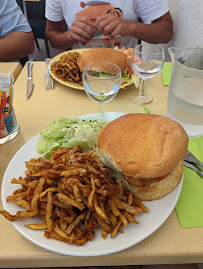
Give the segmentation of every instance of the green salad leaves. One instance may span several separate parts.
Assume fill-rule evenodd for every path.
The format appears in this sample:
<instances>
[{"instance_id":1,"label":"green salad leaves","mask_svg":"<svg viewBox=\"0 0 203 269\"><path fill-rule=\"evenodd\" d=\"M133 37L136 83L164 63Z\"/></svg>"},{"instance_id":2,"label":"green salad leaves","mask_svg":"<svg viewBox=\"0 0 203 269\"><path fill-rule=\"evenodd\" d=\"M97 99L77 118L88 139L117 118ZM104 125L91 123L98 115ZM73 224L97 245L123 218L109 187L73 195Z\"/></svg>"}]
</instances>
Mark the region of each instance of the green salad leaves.
<instances>
[{"instance_id":1,"label":"green salad leaves","mask_svg":"<svg viewBox=\"0 0 203 269\"><path fill-rule=\"evenodd\" d=\"M99 132L107 122L103 122L101 116L97 116L92 118L83 119L76 117L65 118L63 117L59 117L48 123L45 127L41 132L41 136L37 144L37 153L48 159L50 158L51 152L59 148L73 148L78 145L81 146L83 152L87 152L91 150L97 150L97 141ZM148 114L150 113L149 109L143 106L139 106L138 113L144 113Z\"/></svg>"},{"instance_id":2,"label":"green salad leaves","mask_svg":"<svg viewBox=\"0 0 203 269\"><path fill-rule=\"evenodd\" d=\"M85 119L81 119L76 117L66 118L60 117L55 119L47 124L40 134L42 135L37 144L37 153L42 154L45 158L49 158L52 151L56 150L58 148L72 148L76 146L76 145L80 145L84 152L97 148L97 140L98 134L105 124L102 121L101 117L97 117Z\"/></svg>"}]
</instances>

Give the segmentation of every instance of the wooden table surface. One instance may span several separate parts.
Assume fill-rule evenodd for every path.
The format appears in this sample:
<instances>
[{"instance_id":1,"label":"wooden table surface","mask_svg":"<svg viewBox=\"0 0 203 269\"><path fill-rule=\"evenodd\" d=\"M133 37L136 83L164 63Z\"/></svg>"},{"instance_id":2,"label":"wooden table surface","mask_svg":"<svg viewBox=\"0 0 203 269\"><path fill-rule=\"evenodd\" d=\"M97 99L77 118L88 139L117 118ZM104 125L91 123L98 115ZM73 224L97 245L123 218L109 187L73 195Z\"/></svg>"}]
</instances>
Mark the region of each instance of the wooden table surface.
<instances>
[{"instance_id":1,"label":"wooden table surface","mask_svg":"<svg viewBox=\"0 0 203 269\"><path fill-rule=\"evenodd\" d=\"M182 229L174 210L164 224L155 232L143 241L132 247L117 253L98 257L76 257L57 254L44 249L30 242L14 229L11 223L2 217L0 219L0 268L47 267L95 266L137 265L152 264L203 263L203 228ZM85 92L67 87L55 82L54 90L46 91L44 85L44 75L46 72L46 66L44 62L34 62L33 69L33 75L34 89L30 99L26 99L26 91L27 63L19 76L14 86L14 106L16 115L20 129L18 136L10 142L0 147L0 180L2 181L5 170L11 159L14 155L27 141L40 132L49 121L59 116L66 117L97 113L99 108L98 104L89 99L86 95ZM147 105L152 113L156 114L165 115L167 110L166 106L168 91L167 87L162 86L161 77L159 73L157 76L147 81L146 90L152 94L154 98L153 102ZM129 102L128 94L136 89L133 84L125 89L121 89L115 99L104 105L105 112L124 112L131 113L136 112L139 106ZM2 204L0 201L0 209L2 209Z\"/></svg>"}]
</instances>

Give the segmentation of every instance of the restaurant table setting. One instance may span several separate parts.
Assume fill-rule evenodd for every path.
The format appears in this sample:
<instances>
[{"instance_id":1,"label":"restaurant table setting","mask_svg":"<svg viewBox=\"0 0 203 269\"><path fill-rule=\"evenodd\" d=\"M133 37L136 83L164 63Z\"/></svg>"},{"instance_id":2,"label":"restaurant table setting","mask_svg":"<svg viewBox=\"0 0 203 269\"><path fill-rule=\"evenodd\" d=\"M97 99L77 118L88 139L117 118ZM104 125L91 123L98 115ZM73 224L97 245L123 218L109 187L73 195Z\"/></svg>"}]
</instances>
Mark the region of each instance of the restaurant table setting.
<instances>
[{"instance_id":1,"label":"restaurant table setting","mask_svg":"<svg viewBox=\"0 0 203 269\"><path fill-rule=\"evenodd\" d=\"M15 267L38 267L91 266L103 266L153 264L203 263L203 202L202 198L203 188L203 179L192 169L184 166L184 176L177 188L168 195L160 200L149 202L144 202L149 209L145 216L141 216L139 220L140 224L134 228L126 229L123 234L119 234L118 238L110 239L96 238L91 242L80 247L69 245L59 242L53 242L49 239L38 236L36 232L23 227L24 220L17 221L12 224L1 216L0 229L0 268ZM11 141L0 146L0 171L2 204L0 201L0 210L5 207L13 212L12 203L6 203L6 197L11 194L15 187L11 186L10 182L13 177L17 178L25 172L25 162L36 155L36 144L40 137L40 133L48 123L58 117L68 118L76 115L83 119L95 116L99 111L98 104L90 99L83 89L78 89L70 84L61 83L58 79L54 81L53 91L46 90L44 76L47 72L47 66L45 62L32 62L32 82L34 86L31 93L27 99L27 79L31 77L28 73L28 67L30 63L26 64L17 79L13 87L14 93L13 105L20 130L19 134ZM164 63L161 73L146 81L145 91L150 93L153 97L153 101L146 105L151 114L167 115L167 102L173 63ZM128 95L139 90L132 84L121 88L115 97L104 105L104 120L110 121L126 113L135 113L139 111L140 105L134 103L129 100ZM188 150L203 162L203 136L189 136L189 143ZM199 164L199 169L203 169Z\"/></svg>"}]
</instances>

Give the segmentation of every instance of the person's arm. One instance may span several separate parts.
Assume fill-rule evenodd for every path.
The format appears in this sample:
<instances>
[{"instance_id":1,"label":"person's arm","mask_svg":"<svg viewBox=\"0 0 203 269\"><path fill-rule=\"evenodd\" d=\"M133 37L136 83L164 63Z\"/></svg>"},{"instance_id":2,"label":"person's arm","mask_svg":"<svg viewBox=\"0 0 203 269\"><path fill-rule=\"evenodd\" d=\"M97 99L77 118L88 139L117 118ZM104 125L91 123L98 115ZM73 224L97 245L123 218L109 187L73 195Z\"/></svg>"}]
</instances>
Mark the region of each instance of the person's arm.
<instances>
[{"instance_id":1,"label":"person's arm","mask_svg":"<svg viewBox=\"0 0 203 269\"><path fill-rule=\"evenodd\" d=\"M65 21L63 20L64 21L55 22L47 20L46 31L46 35L49 40L50 44L53 48L64 50L70 49L73 45L75 43L79 43L84 44L88 42L94 35L95 30L90 20L86 17L77 17L75 21L73 23L71 28L67 31L65 31Z\"/></svg>"},{"instance_id":2,"label":"person's arm","mask_svg":"<svg viewBox=\"0 0 203 269\"><path fill-rule=\"evenodd\" d=\"M10 61L19 59L23 58L32 53L33 53L34 49L34 40L33 33L31 32L27 32L17 31L8 34L1 38L0 39L0 61Z\"/></svg>"},{"instance_id":3,"label":"person's arm","mask_svg":"<svg viewBox=\"0 0 203 269\"><path fill-rule=\"evenodd\" d=\"M167 12L166 14L149 24L140 23L122 19L113 15L105 15L97 18L96 23L95 21L95 26L97 30L105 35L109 34L113 37L119 34L126 36L130 35L136 38L152 44L165 43L169 42L173 36L173 21L171 17L170 12Z\"/></svg>"}]
</instances>

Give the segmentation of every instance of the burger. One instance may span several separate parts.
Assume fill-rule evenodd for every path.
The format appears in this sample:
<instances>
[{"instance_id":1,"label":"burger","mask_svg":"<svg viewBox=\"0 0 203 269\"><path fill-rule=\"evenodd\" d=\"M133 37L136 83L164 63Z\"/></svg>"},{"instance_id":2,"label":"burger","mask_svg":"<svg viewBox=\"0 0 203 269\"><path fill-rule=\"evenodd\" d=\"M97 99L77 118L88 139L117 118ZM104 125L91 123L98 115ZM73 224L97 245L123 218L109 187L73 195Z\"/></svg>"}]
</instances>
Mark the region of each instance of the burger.
<instances>
[{"instance_id":1,"label":"burger","mask_svg":"<svg viewBox=\"0 0 203 269\"><path fill-rule=\"evenodd\" d=\"M85 51L81 54L79 55L77 63L81 72L83 72L84 67L88 64L94 62L109 62L114 64L120 67L122 76L122 83L127 82L130 77L129 67L128 60L127 56L122 52L118 50L110 48L93 48L95 49L90 49ZM104 70L108 73L112 73L112 70Z\"/></svg>"},{"instance_id":2,"label":"burger","mask_svg":"<svg viewBox=\"0 0 203 269\"><path fill-rule=\"evenodd\" d=\"M119 170L122 174L122 179L126 187L133 191L136 197L142 200L146 200L150 201L162 198L174 190L181 180L183 173L183 159L187 152L188 142L188 137L182 126L178 123L169 118L163 116L151 114L143 114L136 113L132 114L127 114L107 124L100 132L98 138L98 147L100 156L105 165L115 170Z\"/></svg>"},{"instance_id":3,"label":"burger","mask_svg":"<svg viewBox=\"0 0 203 269\"><path fill-rule=\"evenodd\" d=\"M80 69L81 73L82 72L85 66L90 63L100 61L106 62L110 62L115 64L120 67L122 73L123 72L128 68L128 63L127 56L123 53L117 50L109 48L95 48L93 49L87 50L81 54L78 58L78 65Z\"/></svg>"}]
</instances>

